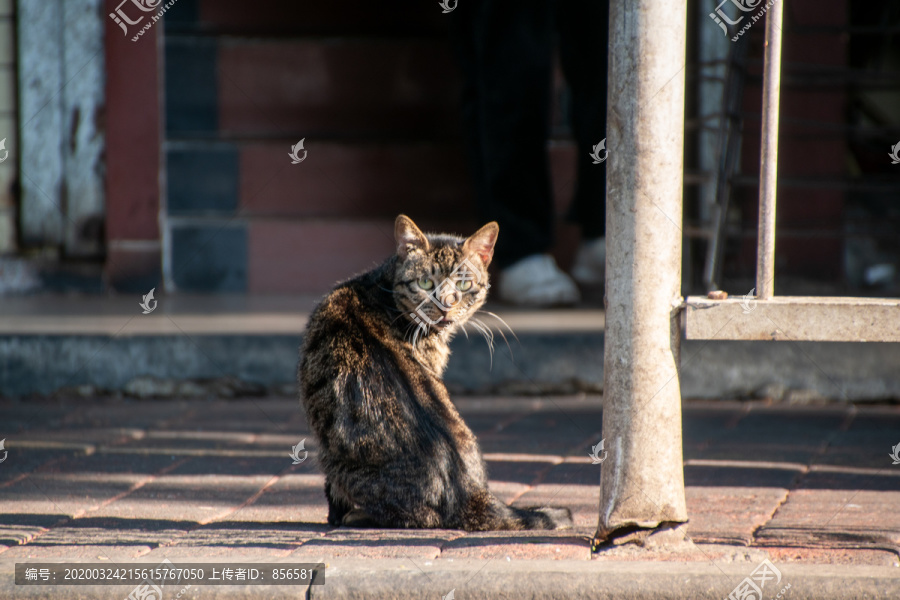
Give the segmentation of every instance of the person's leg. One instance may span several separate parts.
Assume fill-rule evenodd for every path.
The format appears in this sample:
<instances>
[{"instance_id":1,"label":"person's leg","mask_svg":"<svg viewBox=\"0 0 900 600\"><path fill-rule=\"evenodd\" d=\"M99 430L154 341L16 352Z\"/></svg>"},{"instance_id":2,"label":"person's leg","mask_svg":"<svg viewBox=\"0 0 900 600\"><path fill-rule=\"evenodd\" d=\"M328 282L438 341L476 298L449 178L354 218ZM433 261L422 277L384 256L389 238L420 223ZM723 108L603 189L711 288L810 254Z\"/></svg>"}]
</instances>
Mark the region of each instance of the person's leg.
<instances>
[{"instance_id":1,"label":"person's leg","mask_svg":"<svg viewBox=\"0 0 900 600\"><path fill-rule=\"evenodd\" d=\"M596 164L591 156L593 147L606 137L607 79L609 5L608 0L557 0L554 7L560 41L560 56L564 73L571 92L571 124L577 147L577 185L568 218L581 226L582 242L572 269L573 278L585 285L598 285L604 282L605 270L606 161Z\"/></svg>"},{"instance_id":2,"label":"person's leg","mask_svg":"<svg viewBox=\"0 0 900 600\"><path fill-rule=\"evenodd\" d=\"M451 36L463 77L462 116L476 189L478 210L483 221L497 220L501 231L494 257L496 264L503 269L530 255L548 252L552 242L553 212L546 145L549 133L549 104L551 77L552 0L479 0L460 4L450 15L452 23Z\"/></svg>"}]
</instances>

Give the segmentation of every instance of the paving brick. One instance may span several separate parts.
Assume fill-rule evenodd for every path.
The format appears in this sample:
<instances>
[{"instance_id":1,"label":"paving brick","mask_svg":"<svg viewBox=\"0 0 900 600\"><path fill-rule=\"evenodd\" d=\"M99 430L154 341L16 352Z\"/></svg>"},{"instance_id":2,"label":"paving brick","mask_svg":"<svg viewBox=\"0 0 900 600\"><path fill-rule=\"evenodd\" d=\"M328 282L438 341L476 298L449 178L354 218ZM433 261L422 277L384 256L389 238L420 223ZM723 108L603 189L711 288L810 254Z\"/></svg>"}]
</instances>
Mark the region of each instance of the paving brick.
<instances>
[{"instance_id":1,"label":"paving brick","mask_svg":"<svg viewBox=\"0 0 900 600\"><path fill-rule=\"evenodd\" d=\"M891 460L883 448L891 449L892 445L888 444L866 451L860 451L859 446L830 447L823 453L812 457L811 465L818 466L847 467L865 469L875 469L884 468L885 464L890 464Z\"/></svg>"},{"instance_id":2,"label":"paving brick","mask_svg":"<svg viewBox=\"0 0 900 600\"><path fill-rule=\"evenodd\" d=\"M285 427L299 432L308 431L303 413L297 400L288 401L280 400L274 401L262 398L255 398L237 402L210 402L180 417L177 424L182 429L190 429L227 432L232 430L255 433L278 433Z\"/></svg>"},{"instance_id":3,"label":"paving brick","mask_svg":"<svg viewBox=\"0 0 900 600\"><path fill-rule=\"evenodd\" d=\"M162 427L168 423L179 423L191 405L183 400L157 400L153 402L139 402L128 400L114 402L101 402L84 407L82 411L73 411L71 418L67 418L64 426L68 429L80 429L100 427L113 427L147 429L155 427Z\"/></svg>"},{"instance_id":4,"label":"paving brick","mask_svg":"<svg viewBox=\"0 0 900 600\"><path fill-rule=\"evenodd\" d=\"M513 423L527 415L531 410L523 406L518 414L506 411L502 412L476 412L466 411L464 407L459 406L459 402L457 398L457 407L464 419L468 427L477 435L481 433L498 433Z\"/></svg>"},{"instance_id":5,"label":"paving brick","mask_svg":"<svg viewBox=\"0 0 900 600\"><path fill-rule=\"evenodd\" d=\"M758 443L806 446L817 446L823 444L829 435L837 433L847 414L847 408L814 411L800 409L792 411L787 411L762 407L754 407L748 415L742 418L732 430L725 430L713 438L718 441L726 440L730 443Z\"/></svg>"},{"instance_id":6,"label":"paving brick","mask_svg":"<svg viewBox=\"0 0 900 600\"><path fill-rule=\"evenodd\" d=\"M805 541L820 538L852 539L849 533L868 539L888 539L896 543L900 542L900 516L896 511L900 498L900 491L877 491L853 489L804 489L794 490L769 523L759 532L758 537L773 543L779 539L789 540L799 536Z\"/></svg>"},{"instance_id":7,"label":"paving brick","mask_svg":"<svg viewBox=\"0 0 900 600\"><path fill-rule=\"evenodd\" d=\"M591 463L587 454L584 462L574 463L566 463L553 466L551 470L544 476L542 483L554 485L556 484L594 486L599 486L603 466L606 462L596 465Z\"/></svg>"},{"instance_id":8,"label":"paving brick","mask_svg":"<svg viewBox=\"0 0 900 600\"><path fill-rule=\"evenodd\" d=\"M231 545L197 545L187 542L178 542L173 545L153 549L148 553L140 556L141 560L160 561L167 559L174 562L196 562L198 556L202 556L204 562L210 563L245 562L274 562L284 558L290 554L290 549L281 549L260 547L254 548L241 545L239 539L233 539Z\"/></svg>"},{"instance_id":9,"label":"paving brick","mask_svg":"<svg viewBox=\"0 0 900 600\"><path fill-rule=\"evenodd\" d=\"M210 475L223 476L267 476L272 477L290 468L292 462L286 451L284 457L224 456L206 456L189 459L171 471L171 475L178 476L206 476Z\"/></svg>"},{"instance_id":10,"label":"paving brick","mask_svg":"<svg viewBox=\"0 0 900 600\"><path fill-rule=\"evenodd\" d=\"M739 465L700 465L692 464L686 465L684 470L685 484L691 486L751 487L756 488L790 488L799 478L801 474L800 470L796 468L767 468L761 467L755 468L744 463Z\"/></svg>"},{"instance_id":11,"label":"paving brick","mask_svg":"<svg viewBox=\"0 0 900 600\"><path fill-rule=\"evenodd\" d=\"M59 515L17 515L1 514L0 520L0 553L6 547L25 544L29 542L37 536L44 534L52 526L66 518ZM44 523L39 526L35 523ZM17 524L18 519L22 521Z\"/></svg>"},{"instance_id":12,"label":"paving brick","mask_svg":"<svg viewBox=\"0 0 900 600\"><path fill-rule=\"evenodd\" d=\"M827 548L783 548L766 546L765 550L775 564L792 562L812 564L853 565L867 565L893 567L900 566L900 562L895 553L885 550L870 550Z\"/></svg>"},{"instance_id":13,"label":"paving brick","mask_svg":"<svg viewBox=\"0 0 900 600\"><path fill-rule=\"evenodd\" d=\"M268 475L243 477L222 475L166 475L158 478L123 498L96 511L93 516L181 521L199 523L223 517L248 500L272 478Z\"/></svg>"},{"instance_id":14,"label":"paving brick","mask_svg":"<svg viewBox=\"0 0 900 600\"><path fill-rule=\"evenodd\" d=\"M311 539L290 555L291 560L301 560L318 562L326 557L333 558L390 558L435 559L441 553L441 549L447 542L460 536L462 532L438 530L362 530L341 528L333 531L322 537Z\"/></svg>"},{"instance_id":15,"label":"paving brick","mask_svg":"<svg viewBox=\"0 0 900 600\"><path fill-rule=\"evenodd\" d=\"M59 401L44 401L25 404L6 399L0 399L0 409L3 415L3 424L2 435L7 436L26 429L58 427L67 416L77 413L71 406Z\"/></svg>"},{"instance_id":16,"label":"paving brick","mask_svg":"<svg viewBox=\"0 0 900 600\"><path fill-rule=\"evenodd\" d=\"M736 423L742 415L739 411L710 408L692 408L686 405L683 409L683 437L685 444L698 444L713 438L719 438L723 432L734 427Z\"/></svg>"},{"instance_id":17,"label":"paving brick","mask_svg":"<svg viewBox=\"0 0 900 600\"><path fill-rule=\"evenodd\" d=\"M243 552L248 561L268 557L272 558L285 556L306 541L320 536L326 530L323 526L317 527L292 523L247 522L224 521L209 524L179 536L153 554L163 553L169 557L190 558L192 553L202 552L204 557L211 556L218 558L230 555L236 558Z\"/></svg>"},{"instance_id":18,"label":"paving brick","mask_svg":"<svg viewBox=\"0 0 900 600\"><path fill-rule=\"evenodd\" d=\"M837 469L825 466L812 466L809 471L799 482L797 487L802 489L819 490L869 490L889 492L900 492L900 474L889 466L878 469Z\"/></svg>"},{"instance_id":19,"label":"paving brick","mask_svg":"<svg viewBox=\"0 0 900 600\"><path fill-rule=\"evenodd\" d=\"M481 438L497 451L488 454L491 490L500 500L519 506L565 506L573 510L576 528L558 532L460 532L332 529L325 522L324 478L315 462L315 441L302 426L302 413L294 399L259 400L259 407L246 402L115 403L71 405L71 415L57 413L43 443L100 444L93 454L57 453L50 463L42 456L28 476L0 489L0 557L17 559L98 560L99 555L118 560L174 558L213 560L332 560L338 558L401 558L424 562L451 558L511 562L524 559L588 560L588 543L597 526L601 465L591 465L570 420L583 424L600 414L566 406L566 410L498 403L506 412L466 401L461 412L482 432ZM779 408L746 425L739 443L716 435L718 427L741 417L738 409L700 414L694 442L685 445L702 456L685 465L690 538L701 545L686 553L656 552L620 547L594 557L598 560L716 561L758 563L766 553L776 561L836 565L893 565L891 553L868 546L900 543L900 523L894 509L900 502L900 479L891 468L837 464L834 458L870 457L870 433L889 434L893 429L881 426L879 416L891 423L892 413L867 415L844 431L830 427L841 410L824 411L824 418L792 440L789 429L768 428L769 421L815 419L815 411ZM286 453L302 436L308 436L309 460L294 467ZM106 506L100 505L144 478L166 472ZM146 434L142 440L116 440L116 435L132 433L119 422ZM26 429L23 440L40 441L45 432ZM290 424L290 434L270 427L272 420ZM159 453L181 443L179 458ZM791 459L805 455L814 461L808 471L805 462L793 464ZM817 431L829 441L826 451L817 441ZM546 460L563 460L557 449L571 455L559 465Z\"/></svg>"},{"instance_id":20,"label":"paving brick","mask_svg":"<svg viewBox=\"0 0 900 600\"><path fill-rule=\"evenodd\" d=\"M0 502L0 514L30 513L67 516L73 516L98 507L101 503L127 491L138 482L142 480L141 476L129 474L65 473L33 474L4 488Z\"/></svg>"},{"instance_id":21,"label":"paving brick","mask_svg":"<svg viewBox=\"0 0 900 600\"><path fill-rule=\"evenodd\" d=\"M689 516L688 533L695 543L705 543L751 544L755 530L765 524L787 496L787 490L778 488L716 487L692 486L685 489Z\"/></svg>"},{"instance_id":22,"label":"paving brick","mask_svg":"<svg viewBox=\"0 0 900 600\"><path fill-rule=\"evenodd\" d=\"M587 407L583 409L550 405L542 410L533 412L514 422L502 431L507 434L518 434L528 436L551 436L556 437L569 436L567 441L571 444L573 435L577 439L589 437L602 430L602 412L593 407Z\"/></svg>"},{"instance_id":23,"label":"paving brick","mask_svg":"<svg viewBox=\"0 0 900 600\"><path fill-rule=\"evenodd\" d=\"M802 445L798 443L793 443L788 439L778 443L760 439L756 441L733 442L716 442L700 448L694 447L689 458L708 460L737 461L757 461L773 463L808 464L815 456L824 451L826 446L824 440L814 445Z\"/></svg>"},{"instance_id":24,"label":"paving brick","mask_svg":"<svg viewBox=\"0 0 900 600\"><path fill-rule=\"evenodd\" d=\"M507 461L489 460L487 463L488 474L491 481L498 481L513 482L528 485L535 483L536 478L541 474L547 471L553 466L552 463L537 461Z\"/></svg>"},{"instance_id":25,"label":"paving brick","mask_svg":"<svg viewBox=\"0 0 900 600\"><path fill-rule=\"evenodd\" d=\"M176 525L137 519L125 519L89 516L72 520L51 529L30 543L36 546L69 546L74 545L97 546L122 546L124 552L130 546L137 547L139 552L144 547L155 547L168 543L173 539L184 534L184 529Z\"/></svg>"},{"instance_id":26,"label":"paving brick","mask_svg":"<svg viewBox=\"0 0 900 600\"><path fill-rule=\"evenodd\" d=\"M11 447L20 448L24 451L38 448L43 449L71 449L82 452L92 452L100 445L113 444L130 441L143 433L137 429L113 428L92 428L79 430L65 429L56 430L36 429L23 432L7 439L7 443Z\"/></svg>"},{"instance_id":27,"label":"paving brick","mask_svg":"<svg viewBox=\"0 0 900 600\"><path fill-rule=\"evenodd\" d=\"M55 545L43 546L32 544L13 547L1 554L3 562L20 560L26 560L38 562L44 561L63 562L97 562L109 560L113 566L116 562L124 562L133 560L150 551L150 546L120 546L116 544L106 545Z\"/></svg>"},{"instance_id":28,"label":"paving brick","mask_svg":"<svg viewBox=\"0 0 900 600\"><path fill-rule=\"evenodd\" d=\"M291 474L282 476L251 504L242 508L226 518L230 521L247 522L261 522L275 524L285 524L324 527L328 511L324 491L324 476L317 473L308 473L304 474Z\"/></svg>"},{"instance_id":29,"label":"paving brick","mask_svg":"<svg viewBox=\"0 0 900 600\"><path fill-rule=\"evenodd\" d=\"M599 486L544 484L529 490L515 501L514 505L520 507L540 506L559 507L565 507L571 510L576 527L592 527L596 529L599 515L599 503L600 495Z\"/></svg>"},{"instance_id":30,"label":"paving brick","mask_svg":"<svg viewBox=\"0 0 900 600\"><path fill-rule=\"evenodd\" d=\"M41 473L51 473L74 474L78 473L109 474L131 474L143 476L148 476L156 474L170 467L176 459L169 455L125 453L127 454L108 453L101 448L95 453L88 455L74 455L41 468Z\"/></svg>"},{"instance_id":31,"label":"paving brick","mask_svg":"<svg viewBox=\"0 0 900 600\"><path fill-rule=\"evenodd\" d=\"M574 536L569 532L494 532L486 533L478 532L445 543L441 552L441 559L520 560L550 559L555 560L590 560L591 556L589 538Z\"/></svg>"},{"instance_id":32,"label":"paving brick","mask_svg":"<svg viewBox=\"0 0 900 600\"><path fill-rule=\"evenodd\" d=\"M484 433L478 436L480 447L484 453L492 453L531 454L537 456L564 456L570 452L573 443L572 438L554 431L537 437L531 437L517 433L505 431L499 433ZM574 439L579 439L583 437L579 432ZM586 449L590 451L590 445Z\"/></svg>"},{"instance_id":33,"label":"paving brick","mask_svg":"<svg viewBox=\"0 0 900 600\"><path fill-rule=\"evenodd\" d=\"M74 449L37 449L29 448L15 449L14 439L10 439L7 448L8 455L0 470L0 489L7 489L1 486L19 480L23 476L36 470L64 460L70 457L78 456L81 452Z\"/></svg>"},{"instance_id":34,"label":"paving brick","mask_svg":"<svg viewBox=\"0 0 900 600\"><path fill-rule=\"evenodd\" d=\"M491 480L489 483L489 488L492 494L502 502L509 504L529 490L530 486L522 484L510 482Z\"/></svg>"},{"instance_id":35,"label":"paving brick","mask_svg":"<svg viewBox=\"0 0 900 600\"><path fill-rule=\"evenodd\" d=\"M291 450L298 442L303 441L305 449L310 452L310 457L318 450L318 444L316 440L309 431L304 431L297 434L285 435L287 434L260 434L255 436L252 443L254 448L268 450L282 454Z\"/></svg>"}]
</instances>

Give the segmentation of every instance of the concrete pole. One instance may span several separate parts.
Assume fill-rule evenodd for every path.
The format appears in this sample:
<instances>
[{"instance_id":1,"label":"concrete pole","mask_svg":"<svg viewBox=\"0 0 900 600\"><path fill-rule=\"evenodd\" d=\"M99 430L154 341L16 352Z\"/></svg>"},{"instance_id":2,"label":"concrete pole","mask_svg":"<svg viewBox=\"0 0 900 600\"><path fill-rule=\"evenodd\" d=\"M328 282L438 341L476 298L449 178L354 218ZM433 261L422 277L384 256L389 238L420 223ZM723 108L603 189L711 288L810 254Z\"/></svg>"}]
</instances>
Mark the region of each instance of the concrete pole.
<instances>
[{"instance_id":1,"label":"concrete pole","mask_svg":"<svg viewBox=\"0 0 900 600\"><path fill-rule=\"evenodd\" d=\"M610 457L602 464L599 526L595 542L601 542L620 529L634 526L649 529L687 520L683 474L681 401L678 371L680 336L683 154L686 3L657 0L612 0L610 4L609 81L608 106L606 328L605 332L603 438Z\"/></svg>"},{"instance_id":2,"label":"concrete pole","mask_svg":"<svg viewBox=\"0 0 900 600\"><path fill-rule=\"evenodd\" d=\"M774 294L774 278L775 228L780 90L782 33L783 2L778 1L767 11L766 18L762 114L763 121L761 144L758 231L757 295L760 300L770 300Z\"/></svg>"}]
</instances>

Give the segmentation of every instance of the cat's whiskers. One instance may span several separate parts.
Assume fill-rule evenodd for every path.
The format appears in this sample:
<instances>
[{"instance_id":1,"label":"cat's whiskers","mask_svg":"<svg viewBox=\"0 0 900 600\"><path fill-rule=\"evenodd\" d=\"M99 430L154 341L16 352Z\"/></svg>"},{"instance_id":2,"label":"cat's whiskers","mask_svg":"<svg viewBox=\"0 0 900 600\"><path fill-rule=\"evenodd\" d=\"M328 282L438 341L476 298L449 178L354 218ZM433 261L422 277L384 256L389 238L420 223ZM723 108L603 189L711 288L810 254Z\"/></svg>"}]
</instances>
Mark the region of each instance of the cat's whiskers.
<instances>
[{"instance_id":1,"label":"cat's whiskers","mask_svg":"<svg viewBox=\"0 0 900 600\"><path fill-rule=\"evenodd\" d=\"M503 319L494 313L490 311L482 310L480 314L485 314L494 318L497 320L508 329L517 342L519 341L517 336L515 332L511 328ZM511 357L513 356L513 352L510 344L502 329L498 328L496 332L500 334L508 348Z\"/></svg>"},{"instance_id":2,"label":"cat's whiskers","mask_svg":"<svg viewBox=\"0 0 900 600\"><path fill-rule=\"evenodd\" d=\"M473 317L469 321L481 334L485 339L489 348L490 362L490 366L492 369L494 348L494 337L493 333L487 325L486 325L480 320Z\"/></svg>"},{"instance_id":3,"label":"cat's whiskers","mask_svg":"<svg viewBox=\"0 0 900 600\"><path fill-rule=\"evenodd\" d=\"M484 310L482 308L481 313L482 313L492 317L499 321L502 325L506 327L517 341L519 341L517 336L512 328L507 324L505 320L498 315L490 311ZM498 331L502 336L502 331L498 329Z\"/></svg>"}]
</instances>

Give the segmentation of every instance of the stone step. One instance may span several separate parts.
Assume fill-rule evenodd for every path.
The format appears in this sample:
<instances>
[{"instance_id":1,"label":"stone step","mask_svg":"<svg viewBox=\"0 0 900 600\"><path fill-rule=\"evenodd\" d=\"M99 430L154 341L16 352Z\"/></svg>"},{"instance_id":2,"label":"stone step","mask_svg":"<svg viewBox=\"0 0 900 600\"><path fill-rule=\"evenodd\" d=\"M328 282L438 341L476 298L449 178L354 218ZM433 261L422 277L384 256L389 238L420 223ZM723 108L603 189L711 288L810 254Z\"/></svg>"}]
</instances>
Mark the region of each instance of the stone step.
<instances>
[{"instance_id":1,"label":"stone step","mask_svg":"<svg viewBox=\"0 0 900 600\"><path fill-rule=\"evenodd\" d=\"M298 350L309 312L318 300L318 296L168 296L157 292L158 307L150 315L142 315L139 295L112 299L43 297L5 299L0 311L0 396L48 395L65 389L70 393L112 392L151 396L178 393L179 385L188 381L190 393L203 395L229 388L236 394L264 393L267 389L294 395ZM680 383L684 398L766 398L798 404L861 401L890 401L900 397L900 343L730 341L726 340L686 340L682 342ZM605 314L597 308L535 311L492 304L486 308L504 318L516 335L503 328L509 345L496 332L493 352L474 329L454 340L445 381L453 393L536 394L599 392L603 386ZM485 315L484 319L499 333L500 323Z\"/></svg>"}]
</instances>

